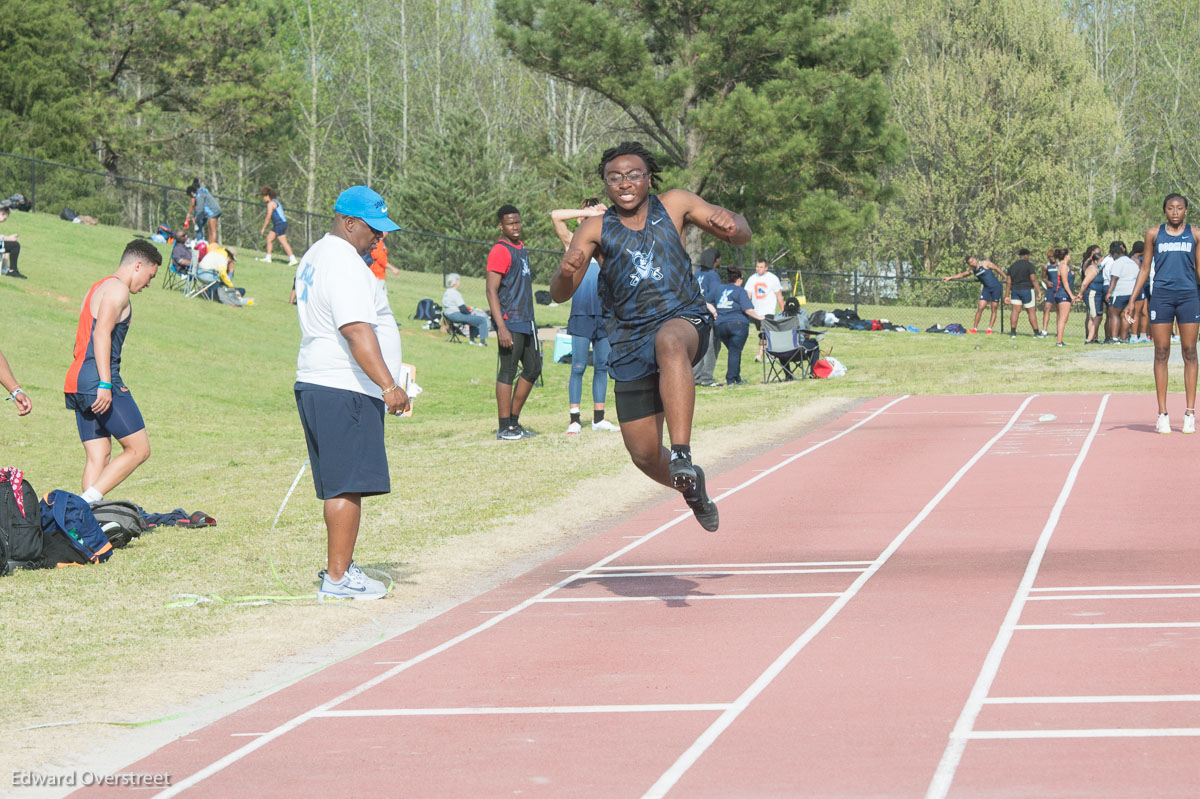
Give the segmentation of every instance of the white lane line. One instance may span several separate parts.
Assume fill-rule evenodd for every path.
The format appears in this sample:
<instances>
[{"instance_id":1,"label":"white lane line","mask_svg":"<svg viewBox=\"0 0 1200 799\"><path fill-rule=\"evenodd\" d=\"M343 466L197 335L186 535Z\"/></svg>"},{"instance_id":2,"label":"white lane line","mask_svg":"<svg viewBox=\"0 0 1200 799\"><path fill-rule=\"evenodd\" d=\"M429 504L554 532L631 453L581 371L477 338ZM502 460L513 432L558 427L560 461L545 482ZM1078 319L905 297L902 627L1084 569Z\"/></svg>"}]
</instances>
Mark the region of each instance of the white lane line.
<instances>
[{"instance_id":1,"label":"white lane line","mask_svg":"<svg viewBox=\"0 0 1200 799\"><path fill-rule=\"evenodd\" d=\"M659 799L667 794L687 771L734 721L767 687L800 652L812 640L826 627L868 581L887 561L968 472L1014 425L1029 404L1036 398L1036 394L1025 399L998 433L985 443L950 479L908 524L888 545L865 572L859 575L847 590L774 661L735 701L731 709L724 712L660 777L643 796L643 799Z\"/></svg>"},{"instance_id":2,"label":"white lane line","mask_svg":"<svg viewBox=\"0 0 1200 799\"><path fill-rule=\"evenodd\" d=\"M364 717L461 716L504 715L543 715L611 713L674 712L721 712L730 706L726 703L705 704L665 704L631 705L497 707L421 708L393 708L350 710L331 710L318 714L317 718Z\"/></svg>"},{"instance_id":3,"label":"white lane line","mask_svg":"<svg viewBox=\"0 0 1200 799\"><path fill-rule=\"evenodd\" d=\"M485 631L534 604L539 600L567 585L575 578L565 578L501 614L497 614L486 621L348 690L340 695L285 722L254 741L226 755L155 795L156 799L168 799L192 787L294 729L315 716L357 696L386 681L392 677ZM813 445L776 465L772 471L783 468L800 458L845 436L879 416L910 396L906 395L892 400L839 433ZM637 547L692 516L689 510L598 561L583 573L605 566ZM751 478L715 499L719 500L755 483L770 473L766 472Z\"/></svg>"},{"instance_id":4,"label":"white lane line","mask_svg":"<svg viewBox=\"0 0 1200 799\"><path fill-rule=\"evenodd\" d=\"M1051 538L1085 459L1096 436L1110 395L1105 394L1102 399L1091 427L1069 471L1059 495L1033 549L1024 574L970 694L960 714L926 794L926 799L944 799L948 793L972 730L997 673L1000 663L1016 629Z\"/></svg>"},{"instance_id":5,"label":"white lane line","mask_svg":"<svg viewBox=\"0 0 1200 799\"><path fill-rule=\"evenodd\" d=\"M620 597L582 597L578 598L562 597L545 598L538 601L542 603L599 602L656 601L754 599L822 598L831 598L841 596L840 592L829 592L827 593L782 593L758 594L702 595L654 596Z\"/></svg>"},{"instance_id":6,"label":"white lane line","mask_svg":"<svg viewBox=\"0 0 1200 799\"><path fill-rule=\"evenodd\" d=\"M1189 598L1200 598L1200 593L1184 592L1186 593L1133 593L1111 594L1078 594L1055 596L1030 596L1027 601L1054 601L1077 600L1114 599L1128 600L1133 599Z\"/></svg>"},{"instance_id":7,"label":"white lane line","mask_svg":"<svg viewBox=\"0 0 1200 799\"><path fill-rule=\"evenodd\" d=\"M731 563L709 564L677 564L655 565L625 565L601 567L593 570L598 572L609 571L663 570L680 569L729 569L762 568L814 567L837 566L869 566L872 561L816 561L765 563ZM564 572L574 572L577 570L560 570Z\"/></svg>"},{"instance_id":8,"label":"white lane line","mask_svg":"<svg viewBox=\"0 0 1200 799\"><path fill-rule=\"evenodd\" d=\"M1086 704L1184 702L1200 702L1200 694L1169 694L1165 695L1126 695L1066 696L990 697L984 700L985 704L1005 705L1010 704Z\"/></svg>"},{"instance_id":9,"label":"white lane line","mask_svg":"<svg viewBox=\"0 0 1200 799\"><path fill-rule=\"evenodd\" d=\"M1200 585L1144 585L1128 586L1091 586L1053 587L1031 588L1031 592L1044 592L1048 593L1059 592L1087 592L1110 591L1127 591L1131 592L1144 591L1200 590Z\"/></svg>"},{"instance_id":10,"label":"white lane line","mask_svg":"<svg viewBox=\"0 0 1200 799\"><path fill-rule=\"evenodd\" d=\"M1134 738L1157 737L1187 737L1200 736L1200 728L1125 728L1103 729L1089 729L1051 730L1053 729L1018 730L974 731L967 734L968 739L1008 740L1073 738Z\"/></svg>"},{"instance_id":11,"label":"white lane line","mask_svg":"<svg viewBox=\"0 0 1200 799\"><path fill-rule=\"evenodd\" d=\"M582 580L600 580L614 578L661 577L700 576L768 575L773 574L806 574L829 573L858 573L864 571L863 567L843 568L780 569L724 571L718 570L701 571L626 572L581 573L577 576L567 577L567 582Z\"/></svg>"},{"instance_id":12,"label":"white lane line","mask_svg":"<svg viewBox=\"0 0 1200 799\"><path fill-rule=\"evenodd\" d=\"M1200 622L1148 622L1144 623L1095 623L1037 624L1015 625L1012 629L1019 630L1087 630L1110 629L1152 629L1193 628L1200 627Z\"/></svg>"}]
</instances>

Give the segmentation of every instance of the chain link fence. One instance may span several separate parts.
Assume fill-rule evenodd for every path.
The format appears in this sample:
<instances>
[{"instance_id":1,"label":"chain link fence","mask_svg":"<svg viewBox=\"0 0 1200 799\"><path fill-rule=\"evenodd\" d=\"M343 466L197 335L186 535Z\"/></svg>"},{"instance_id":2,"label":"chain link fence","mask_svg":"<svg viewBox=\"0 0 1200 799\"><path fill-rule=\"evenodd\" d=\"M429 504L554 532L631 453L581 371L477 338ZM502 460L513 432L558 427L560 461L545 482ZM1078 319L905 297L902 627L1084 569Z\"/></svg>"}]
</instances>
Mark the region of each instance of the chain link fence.
<instances>
[{"instance_id":1,"label":"chain link fence","mask_svg":"<svg viewBox=\"0 0 1200 799\"><path fill-rule=\"evenodd\" d=\"M22 193L39 212L58 213L67 208L79 215L95 217L101 224L125 227L151 235L163 224L175 230L183 226L191 201L184 188L0 152L0 198ZM402 268L415 271L449 273L479 277L485 273L487 256L495 242L464 239L403 229L388 235L389 260ZM218 222L221 242L235 248L263 249L266 237L261 231L266 212L265 203L215 194L223 210ZM298 256L330 229L335 217L286 207L289 243ZM561 250L528 249L534 282L546 284L561 260Z\"/></svg>"}]
</instances>

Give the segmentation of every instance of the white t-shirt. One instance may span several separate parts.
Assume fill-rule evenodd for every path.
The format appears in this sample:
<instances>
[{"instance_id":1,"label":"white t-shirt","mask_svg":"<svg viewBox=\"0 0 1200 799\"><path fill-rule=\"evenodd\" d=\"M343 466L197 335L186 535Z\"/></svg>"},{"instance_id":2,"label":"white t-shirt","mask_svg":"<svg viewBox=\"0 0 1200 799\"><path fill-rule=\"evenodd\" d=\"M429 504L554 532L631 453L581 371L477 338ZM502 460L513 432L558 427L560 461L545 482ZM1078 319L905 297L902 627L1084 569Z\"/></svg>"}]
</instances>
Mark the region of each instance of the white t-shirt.
<instances>
[{"instance_id":1,"label":"white t-shirt","mask_svg":"<svg viewBox=\"0 0 1200 799\"><path fill-rule=\"evenodd\" d=\"M755 311L761 315L774 314L777 310L777 292L781 291L781 284L778 278L769 271L762 275L755 273L746 280L744 287L749 295Z\"/></svg>"},{"instance_id":2,"label":"white t-shirt","mask_svg":"<svg viewBox=\"0 0 1200 799\"><path fill-rule=\"evenodd\" d=\"M1111 268L1115 261L1111 255L1106 255L1101 261L1099 267L1101 276L1106 287L1111 284Z\"/></svg>"},{"instance_id":3,"label":"white t-shirt","mask_svg":"<svg viewBox=\"0 0 1200 799\"><path fill-rule=\"evenodd\" d=\"M399 377L402 355L400 335L387 297L385 283L375 279L370 269L348 241L328 233L305 253L296 269L297 308L302 338L298 357L296 381L354 391L382 399L382 389L369 378L354 359L347 341L338 329L346 324L364 322L371 324L377 337L386 366L393 378Z\"/></svg>"},{"instance_id":4,"label":"white t-shirt","mask_svg":"<svg viewBox=\"0 0 1200 799\"><path fill-rule=\"evenodd\" d=\"M1117 278L1117 283L1112 293L1112 297L1131 296L1140 268L1129 256L1121 256L1113 261L1108 270L1110 274L1110 285L1113 277Z\"/></svg>"},{"instance_id":5,"label":"white t-shirt","mask_svg":"<svg viewBox=\"0 0 1200 799\"><path fill-rule=\"evenodd\" d=\"M460 291L456 288L449 288L445 290L442 300L443 313L460 313L460 306L467 305Z\"/></svg>"}]
</instances>

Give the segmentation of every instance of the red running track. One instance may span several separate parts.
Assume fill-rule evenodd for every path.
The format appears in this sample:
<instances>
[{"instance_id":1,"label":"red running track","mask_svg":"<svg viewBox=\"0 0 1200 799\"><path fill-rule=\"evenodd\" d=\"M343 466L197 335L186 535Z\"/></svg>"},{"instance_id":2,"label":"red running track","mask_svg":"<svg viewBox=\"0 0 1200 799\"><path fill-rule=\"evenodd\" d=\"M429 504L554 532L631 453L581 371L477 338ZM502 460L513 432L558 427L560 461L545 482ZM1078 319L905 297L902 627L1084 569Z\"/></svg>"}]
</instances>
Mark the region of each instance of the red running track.
<instances>
[{"instance_id":1,"label":"red running track","mask_svg":"<svg viewBox=\"0 0 1200 799\"><path fill-rule=\"evenodd\" d=\"M677 498L628 520L536 570L182 738L123 770L131 774L170 774L173 785L159 797L322 796L337 793L413 797L527 796L548 797L1193 797L1200 793L1200 563L1193 481L1200 437L1151 434L1152 401L1146 396L1037 395L880 398L729 473L709 475L723 515L720 533L705 534ZM89 788L86 797L123 794L118 788Z\"/></svg>"}]
</instances>

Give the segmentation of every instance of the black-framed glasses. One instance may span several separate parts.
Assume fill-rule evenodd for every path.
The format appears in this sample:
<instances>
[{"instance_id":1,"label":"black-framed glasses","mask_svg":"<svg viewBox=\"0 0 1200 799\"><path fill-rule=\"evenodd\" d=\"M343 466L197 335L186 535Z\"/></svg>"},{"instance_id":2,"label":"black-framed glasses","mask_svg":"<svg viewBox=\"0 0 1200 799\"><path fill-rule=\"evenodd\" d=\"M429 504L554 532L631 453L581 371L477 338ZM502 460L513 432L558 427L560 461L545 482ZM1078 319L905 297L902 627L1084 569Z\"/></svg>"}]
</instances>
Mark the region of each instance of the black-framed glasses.
<instances>
[{"instance_id":1,"label":"black-framed glasses","mask_svg":"<svg viewBox=\"0 0 1200 799\"><path fill-rule=\"evenodd\" d=\"M639 183L647 178L647 172L640 169L634 169L625 173L615 172L607 174L604 179L607 185L612 186L616 186L627 180L633 183Z\"/></svg>"}]
</instances>

